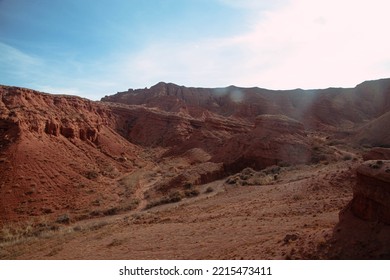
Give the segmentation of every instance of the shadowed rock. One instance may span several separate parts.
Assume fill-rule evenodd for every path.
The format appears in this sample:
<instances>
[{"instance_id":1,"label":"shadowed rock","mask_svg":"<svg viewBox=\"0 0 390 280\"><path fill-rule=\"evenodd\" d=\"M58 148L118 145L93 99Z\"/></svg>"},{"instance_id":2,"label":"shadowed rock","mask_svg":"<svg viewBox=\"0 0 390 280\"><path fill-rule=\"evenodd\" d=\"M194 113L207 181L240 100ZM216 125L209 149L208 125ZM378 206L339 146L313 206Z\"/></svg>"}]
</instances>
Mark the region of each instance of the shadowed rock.
<instances>
[{"instance_id":1,"label":"shadowed rock","mask_svg":"<svg viewBox=\"0 0 390 280\"><path fill-rule=\"evenodd\" d=\"M354 214L359 217L365 220L380 221L390 225L390 161L375 160L373 161L368 161L361 165L357 170L357 181L353 191L354 194L351 207Z\"/></svg>"}]
</instances>

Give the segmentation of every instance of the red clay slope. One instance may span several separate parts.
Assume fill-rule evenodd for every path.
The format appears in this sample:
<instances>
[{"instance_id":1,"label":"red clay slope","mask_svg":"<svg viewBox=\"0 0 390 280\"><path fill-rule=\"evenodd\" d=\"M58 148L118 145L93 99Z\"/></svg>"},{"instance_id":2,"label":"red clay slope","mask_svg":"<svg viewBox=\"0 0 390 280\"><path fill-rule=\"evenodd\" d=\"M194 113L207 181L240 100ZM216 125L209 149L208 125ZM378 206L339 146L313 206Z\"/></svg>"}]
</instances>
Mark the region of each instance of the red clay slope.
<instances>
[{"instance_id":1,"label":"red clay slope","mask_svg":"<svg viewBox=\"0 0 390 280\"><path fill-rule=\"evenodd\" d=\"M120 195L122 191L113 180L123 171L132 171L135 162L142 162L137 156L141 149L127 141L112 129L114 121L109 109L104 105L74 96L59 96L45 94L26 89L1 86L0 92L0 221L5 222L10 220L21 219L33 216L57 216L64 213L72 213L72 216L81 218L97 208L101 204L105 206L116 205L123 200Z\"/></svg>"}]
</instances>

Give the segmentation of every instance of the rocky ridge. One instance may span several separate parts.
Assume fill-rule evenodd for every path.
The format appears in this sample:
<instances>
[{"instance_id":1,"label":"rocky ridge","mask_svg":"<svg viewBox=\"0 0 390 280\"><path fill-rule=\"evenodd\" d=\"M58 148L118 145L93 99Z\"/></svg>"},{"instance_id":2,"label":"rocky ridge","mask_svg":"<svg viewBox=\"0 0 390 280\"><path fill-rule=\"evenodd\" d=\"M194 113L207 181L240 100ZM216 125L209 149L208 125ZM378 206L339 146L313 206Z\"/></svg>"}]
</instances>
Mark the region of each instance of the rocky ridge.
<instances>
[{"instance_id":1,"label":"rocky ridge","mask_svg":"<svg viewBox=\"0 0 390 280\"><path fill-rule=\"evenodd\" d=\"M133 170L136 162L138 165L145 161L137 156L141 149L127 141L114 130L114 120L107 106L74 96L51 95L21 88L2 86L0 90L0 132L1 136L0 151L0 174L1 178L0 197L0 214L2 222L17 219L26 219L32 216L49 216L64 213L76 212L79 217L86 216L95 209L102 194L106 194L113 205L119 203L122 199L119 194L121 190L111 191L117 187L113 180L123 172Z\"/></svg>"},{"instance_id":2,"label":"rocky ridge","mask_svg":"<svg viewBox=\"0 0 390 280\"><path fill-rule=\"evenodd\" d=\"M69 213L78 219L87 218L110 210L131 209L151 193L156 196L187 184L204 184L240 171L248 167L258 170L274 165L285 166L341 159L346 155L326 143L341 141L377 145L379 137L382 145L388 145L388 131L375 128L382 136L364 137L363 143L361 134L367 126L386 127L390 105L390 79L365 82L352 89L341 89L273 91L259 88L241 88L233 86L213 89L184 87L173 84L160 83L148 89L130 90L103 98L101 102L95 102L75 96L53 95L22 88L0 86L0 174L3 179L0 188L1 199L0 214L3 221L23 219L33 216L53 217ZM147 182L148 190L142 190L146 170L159 170L154 183ZM122 184L124 177L130 185Z\"/></svg>"}]
</instances>

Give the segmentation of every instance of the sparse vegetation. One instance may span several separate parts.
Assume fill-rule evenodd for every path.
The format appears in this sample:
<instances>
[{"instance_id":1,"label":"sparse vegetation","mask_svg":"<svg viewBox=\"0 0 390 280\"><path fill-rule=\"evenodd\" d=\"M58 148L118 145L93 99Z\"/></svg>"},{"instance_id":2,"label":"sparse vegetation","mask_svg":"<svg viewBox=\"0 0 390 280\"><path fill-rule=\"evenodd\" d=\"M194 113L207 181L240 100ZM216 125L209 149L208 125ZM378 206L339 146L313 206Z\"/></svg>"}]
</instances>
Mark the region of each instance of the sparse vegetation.
<instances>
[{"instance_id":1,"label":"sparse vegetation","mask_svg":"<svg viewBox=\"0 0 390 280\"><path fill-rule=\"evenodd\" d=\"M345 161L352 160L352 156L350 154L346 154L343 156L343 160Z\"/></svg>"},{"instance_id":2,"label":"sparse vegetation","mask_svg":"<svg viewBox=\"0 0 390 280\"><path fill-rule=\"evenodd\" d=\"M377 244L385 244L378 237L388 235L384 224L378 219L367 221L354 219L350 202L354 191L376 181L359 175L360 170L374 176L390 174L387 161L371 160L358 167L363 160L375 158L380 151L369 152L358 145L364 142L389 142L375 129L364 130L377 115L377 110L361 114L360 109L367 105L364 87L355 94L348 93L346 99L335 89L324 90L320 102L308 102L303 95L290 92L286 102L279 93L275 99L264 90L239 89L244 98L236 106L230 97L238 89L233 87L226 91L202 90L205 98L197 100L197 89L187 90L170 85L154 87L149 97L141 92L120 94L113 104L87 101L73 97L27 94L16 96L0 85L4 97L0 104L6 109L0 124L0 162L4 179L0 182L3 198L3 218L0 222L0 259L101 257L122 258L222 258L226 259L281 258L298 259L336 257L344 251L363 251L347 257L374 256ZM364 211L370 211L371 201L365 202L358 197L356 201ZM296 117L302 124L283 116L270 115L278 113ZM149 99L141 106L129 104L140 99ZM2 225L7 221L18 221L25 219L33 221ZM13 105L15 119L6 119ZM176 96L184 107L178 111ZM387 258L382 249L376 256ZM52 220L38 222L39 216ZM355 235L348 234L352 224ZM151 211L142 211L162 204ZM345 104L357 105L349 109ZM174 98L163 99L166 94Z\"/></svg>"},{"instance_id":3,"label":"sparse vegetation","mask_svg":"<svg viewBox=\"0 0 390 280\"><path fill-rule=\"evenodd\" d=\"M102 212L98 210L94 210L90 212L90 216L93 217L99 216L103 213Z\"/></svg>"},{"instance_id":4,"label":"sparse vegetation","mask_svg":"<svg viewBox=\"0 0 390 280\"><path fill-rule=\"evenodd\" d=\"M230 176L232 177L229 177L226 181L226 183L232 185L237 183L238 177Z\"/></svg>"},{"instance_id":5,"label":"sparse vegetation","mask_svg":"<svg viewBox=\"0 0 390 280\"><path fill-rule=\"evenodd\" d=\"M298 194L294 194L292 198L294 201L298 201L303 199L303 197L302 196Z\"/></svg>"},{"instance_id":6,"label":"sparse vegetation","mask_svg":"<svg viewBox=\"0 0 390 280\"><path fill-rule=\"evenodd\" d=\"M112 242L111 242L106 246L109 247L119 246L122 245L124 242L124 240L114 239L113 238Z\"/></svg>"},{"instance_id":7,"label":"sparse vegetation","mask_svg":"<svg viewBox=\"0 0 390 280\"><path fill-rule=\"evenodd\" d=\"M173 192L166 197L164 197L161 199L154 201L151 202L146 205L145 209L149 209L157 206L165 204L174 203L181 201L183 197L181 193L177 191L176 191L174 192Z\"/></svg>"},{"instance_id":8,"label":"sparse vegetation","mask_svg":"<svg viewBox=\"0 0 390 280\"><path fill-rule=\"evenodd\" d=\"M103 211L103 213L102 211L103 215L114 215L118 213L118 208L116 207L112 207L108 209Z\"/></svg>"},{"instance_id":9,"label":"sparse vegetation","mask_svg":"<svg viewBox=\"0 0 390 280\"><path fill-rule=\"evenodd\" d=\"M190 189L192 190L186 190L185 192L185 196L191 198L189 197L194 197L199 195L200 193L199 191L195 189Z\"/></svg>"},{"instance_id":10,"label":"sparse vegetation","mask_svg":"<svg viewBox=\"0 0 390 280\"><path fill-rule=\"evenodd\" d=\"M74 227L73 228L73 229L75 232L83 230L82 229L82 227L78 225Z\"/></svg>"},{"instance_id":11,"label":"sparse vegetation","mask_svg":"<svg viewBox=\"0 0 390 280\"><path fill-rule=\"evenodd\" d=\"M327 161L328 159L326 155L324 154L322 154L317 151L312 154L311 161L314 164L316 164Z\"/></svg>"},{"instance_id":12,"label":"sparse vegetation","mask_svg":"<svg viewBox=\"0 0 390 280\"><path fill-rule=\"evenodd\" d=\"M205 191L205 193L210 193L214 191L215 190L211 187L208 187Z\"/></svg>"},{"instance_id":13,"label":"sparse vegetation","mask_svg":"<svg viewBox=\"0 0 390 280\"><path fill-rule=\"evenodd\" d=\"M132 199L129 201L122 202L119 206L116 206L101 210L94 210L89 213L90 218L91 217L106 216L110 216L115 215L121 213L119 212L129 211L133 210L137 208L140 202L138 199Z\"/></svg>"},{"instance_id":14,"label":"sparse vegetation","mask_svg":"<svg viewBox=\"0 0 390 280\"><path fill-rule=\"evenodd\" d=\"M64 215L60 215L56 220L56 223L65 224L69 224L70 222L70 218L69 214L62 214Z\"/></svg>"},{"instance_id":15,"label":"sparse vegetation","mask_svg":"<svg viewBox=\"0 0 390 280\"><path fill-rule=\"evenodd\" d=\"M120 210L123 211L129 211L133 210L137 208L140 202L138 199L133 199L129 201L124 203L120 206Z\"/></svg>"},{"instance_id":16,"label":"sparse vegetation","mask_svg":"<svg viewBox=\"0 0 390 280\"><path fill-rule=\"evenodd\" d=\"M39 237L45 232L58 230L59 228L58 226L48 222L44 220L39 221L41 222L32 221L22 222L4 225L0 230L0 243L11 242L17 242L23 239L31 237Z\"/></svg>"},{"instance_id":17,"label":"sparse vegetation","mask_svg":"<svg viewBox=\"0 0 390 280\"><path fill-rule=\"evenodd\" d=\"M369 165L371 168L376 169L380 169L382 167L383 163L383 161L379 160L374 163Z\"/></svg>"},{"instance_id":18,"label":"sparse vegetation","mask_svg":"<svg viewBox=\"0 0 390 280\"><path fill-rule=\"evenodd\" d=\"M185 183L184 185L184 189L188 190L193 188L193 184L188 182L189 183Z\"/></svg>"},{"instance_id":19,"label":"sparse vegetation","mask_svg":"<svg viewBox=\"0 0 390 280\"><path fill-rule=\"evenodd\" d=\"M250 168L244 168L241 172L231 176L227 178L226 183L232 185L250 186L255 185L262 185L273 184L277 180L280 172L283 169L279 166L271 166L261 171L256 171Z\"/></svg>"},{"instance_id":20,"label":"sparse vegetation","mask_svg":"<svg viewBox=\"0 0 390 280\"><path fill-rule=\"evenodd\" d=\"M101 222L98 222L90 226L89 227L90 230L97 230L102 228L108 225L108 222L104 221L99 221Z\"/></svg>"},{"instance_id":21,"label":"sparse vegetation","mask_svg":"<svg viewBox=\"0 0 390 280\"><path fill-rule=\"evenodd\" d=\"M84 176L88 179L90 180L97 179L99 175L99 173L98 172L94 170L90 170L90 171L85 172Z\"/></svg>"},{"instance_id":22,"label":"sparse vegetation","mask_svg":"<svg viewBox=\"0 0 390 280\"><path fill-rule=\"evenodd\" d=\"M281 170L280 166L270 166L263 170L264 173L268 175L269 174L279 174L279 173Z\"/></svg>"},{"instance_id":23,"label":"sparse vegetation","mask_svg":"<svg viewBox=\"0 0 390 280\"><path fill-rule=\"evenodd\" d=\"M94 200L91 204L94 206L100 206L101 200L99 199L95 199L97 200Z\"/></svg>"}]
</instances>

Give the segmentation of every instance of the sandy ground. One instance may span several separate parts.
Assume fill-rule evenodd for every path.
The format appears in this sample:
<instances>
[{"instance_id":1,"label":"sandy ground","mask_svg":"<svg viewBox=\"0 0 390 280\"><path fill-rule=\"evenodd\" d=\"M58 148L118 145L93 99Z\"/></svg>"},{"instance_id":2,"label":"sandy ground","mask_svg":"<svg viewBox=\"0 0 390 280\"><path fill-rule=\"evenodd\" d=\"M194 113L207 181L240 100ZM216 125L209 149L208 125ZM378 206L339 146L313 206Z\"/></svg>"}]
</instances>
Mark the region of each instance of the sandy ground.
<instances>
[{"instance_id":1,"label":"sandy ground","mask_svg":"<svg viewBox=\"0 0 390 280\"><path fill-rule=\"evenodd\" d=\"M180 202L155 207L148 210L137 210L118 215L82 221L60 228L60 230L43 234L39 237L22 239L16 242L2 243L0 249L0 258L5 259L296 259L338 258L337 254L330 255L329 247L339 220L339 213L352 198L352 187L355 181L353 167L358 163L351 161L346 161L333 164L306 166L291 168L282 174L279 180L272 185L252 186L227 185L224 180L218 181L198 187L202 194L194 198L185 199ZM214 192L204 193L206 187L212 187Z\"/></svg>"}]
</instances>

